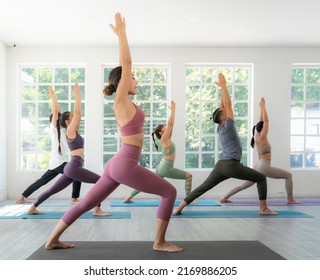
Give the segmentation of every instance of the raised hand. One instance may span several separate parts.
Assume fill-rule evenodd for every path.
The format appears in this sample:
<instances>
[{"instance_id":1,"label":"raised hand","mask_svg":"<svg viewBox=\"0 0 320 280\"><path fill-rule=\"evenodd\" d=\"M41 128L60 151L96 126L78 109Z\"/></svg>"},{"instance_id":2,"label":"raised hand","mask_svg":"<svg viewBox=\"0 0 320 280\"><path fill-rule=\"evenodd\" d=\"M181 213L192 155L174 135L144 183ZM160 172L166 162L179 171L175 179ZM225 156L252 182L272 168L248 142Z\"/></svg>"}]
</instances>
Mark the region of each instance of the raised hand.
<instances>
[{"instance_id":1,"label":"raised hand","mask_svg":"<svg viewBox=\"0 0 320 280\"><path fill-rule=\"evenodd\" d=\"M169 109L174 110L175 110L176 106L174 101L172 100L171 102L171 106L168 106Z\"/></svg>"},{"instance_id":2,"label":"raised hand","mask_svg":"<svg viewBox=\"0 0 320 280\"><path fill-rule=\"evenodd\" d=\"M217 84L219 87L226 86L226 81L225 76L221 73L219 73L218 77L218 81L214 83Z\"/></svg>"},{"instance_id":3,"label":"raised hand","mask_svg":"<svg viewBox=\"0 0 320 280\"><path fill-rule=\"evenodd\" d=\"M126 31L126 25L125 18L121 16L121 14L120 13L116 13L115 16L115 25L111 24L109 24L111 28L116 35L119 35L119 32L124 31Z\"/></svg>"},{"instance_id":4,"label":"raised hand","mask_svg":"<svg viewBox=\"0 0 320 280\"><path fill-rule=\"evenodd\" d=\"M73 93L76 95L80 94L80 86L76 83L74 87Z\"/></svg>"},{"instance_id":5,"label":"raised hand","mask_svg":"<svg viewBox=\"0 0 320 280\"><path fill-rule=\"evenodd\" d=\"M50 98L54 97L55 95L55 93L51 85L50 87L49 85L48 90Z\"/></svg>"}]
</instances>

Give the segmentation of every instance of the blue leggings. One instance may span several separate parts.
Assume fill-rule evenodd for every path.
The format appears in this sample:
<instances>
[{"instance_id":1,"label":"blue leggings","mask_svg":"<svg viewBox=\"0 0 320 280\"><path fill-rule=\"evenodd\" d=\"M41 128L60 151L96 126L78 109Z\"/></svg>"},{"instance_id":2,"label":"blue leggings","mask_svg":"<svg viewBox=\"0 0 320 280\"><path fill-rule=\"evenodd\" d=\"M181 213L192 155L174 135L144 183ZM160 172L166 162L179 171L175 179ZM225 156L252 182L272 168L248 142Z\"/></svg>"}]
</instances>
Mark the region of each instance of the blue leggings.
<instances>
[{"instance_id":1,"label":"blue leggings","mask_svg":"<svg viewBox=\"0 0 320 280\"><path fill-rule=\"evenodd\" d=\"M67 212L63 215L62 219L67 225L71 225L74 221L84 213L93 208L93 206L107 198L121 183L144 192L158 195L162 197L157 213L158 218L164 221L169 221L172 213L176 196L176 190L172 184L145 168L138 164L140 159L141 152L141 148L139 147L127 144L122 144L121 148L117 154L107 162L103 174L96 184L92 187L81 201Z\"/></svg>"},{"instance_id":2,"label":"blue leggings","mask_svg":"<svg viewBox=\"0 0 320 280\"><path fill-rule=\"evenodd\" d=\"M79 156L72 156L71 160L66 164L63 171L63 175L47 190L38 196L37 200L33 203L35 207L39 206L43 202L49 198L50 196L63 190L75 180L86 183L90 183L94 184L98 181L100 177L99 175L84 168L82 168L84 160Z\"/></svg>"}]
</instances>

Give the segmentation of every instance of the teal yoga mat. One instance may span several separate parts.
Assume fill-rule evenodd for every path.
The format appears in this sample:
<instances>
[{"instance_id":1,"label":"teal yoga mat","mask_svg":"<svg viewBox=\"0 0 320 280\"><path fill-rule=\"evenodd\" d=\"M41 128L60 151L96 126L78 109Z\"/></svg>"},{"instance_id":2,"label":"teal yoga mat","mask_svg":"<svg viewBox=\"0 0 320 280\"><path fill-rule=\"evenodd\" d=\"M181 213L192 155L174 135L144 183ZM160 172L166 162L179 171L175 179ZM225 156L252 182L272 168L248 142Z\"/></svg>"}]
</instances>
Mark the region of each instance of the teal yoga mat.
<instances>
[{"instance_id":1,"label":"teal yoga mat","mask_svg":"<svg viewBox=\"0 0 320 280\"><path fill-rule=\"evenodd\" d=\"M313 216L296 211L288 210L273 210L279 214L277 215L260 215L258 210L218 210L214 211L184 211L179 215L172 215L172 218L314 218Z\"/></svg>"},{"instance_id":2,"label":"teal yoga mat","mask_svg":"<svg viewBox=\"0 0 320 280\"><path fill-rule=\"evenodd\" d=\"M129 203L125 203L120 201L115 201L111 203L112 208L113 207L154 207L159 206L160 201L134 201ZM196 201L198 202L194 204L190 204L187 206L195 206L193 207L200 206L221 206L221 204L219 202L215 201ZM182 201L176 201L174 205L177 206L179 206L181 202Z\"/></svg>"},{"instance_id":3,"label":"teal yoga mat","mask_svg":"<svg viewBox=\"0 0 320 280\"><path fill-rule=\"evenodd\" d=\"M48 211L43 214L39 215L29 215L25 213L8 213L0 215L0 219L60 219L63 215L66 212L60 211ZM131 219L131 212L115 212L109 211L107 212L111 214L111 216L94 216L91 212L87 212L78 218L81 219Z\"/></svg>"},{"instance_id":4,"label":"teal yoga mat","mask_svg":"<svg viewBox=\"0 0 320 280\"><path fill-rule=\"evenodd\" d=\"M71 207L75 205L68 200L47 200L42 203L41 206L59 207ZM2 200L4 201L0 201L0 206L13 205L27 205L31 206L34 200L30 200L33 201L29 203L22 203L16 204L16 202L12 200Z\"/></svg>"}]
</instances>

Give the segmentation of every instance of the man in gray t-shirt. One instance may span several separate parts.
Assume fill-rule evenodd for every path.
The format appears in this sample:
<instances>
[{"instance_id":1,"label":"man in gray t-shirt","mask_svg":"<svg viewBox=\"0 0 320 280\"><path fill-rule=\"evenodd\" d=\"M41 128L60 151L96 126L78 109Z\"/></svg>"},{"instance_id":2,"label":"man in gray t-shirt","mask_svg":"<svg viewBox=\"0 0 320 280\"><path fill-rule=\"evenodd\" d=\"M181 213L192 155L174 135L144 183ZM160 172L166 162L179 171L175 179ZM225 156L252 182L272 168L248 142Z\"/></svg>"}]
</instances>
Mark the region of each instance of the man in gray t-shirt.
<instances>
[{"instance_id":1,"label":"man in gray t-shirt","mask_svg":"<svg viewBox=\"0 0 320 280\"><path fill-rule=\"evenodd\" d=\"M227 87L224 75L220 73L219 76L219 81L215 83L220 87L222 92L221 96L220 107L215 110L211 119L218 124L217 132L219 136L223 149L219 159L214 168L204 182L190 193L181 203L174 212L175 215L181 214L183 208L221 182L229 178L233 178L252 181L257 183L260 206L260 214L267 215L273 215L278 214L267 208L267 183L265 175L251 168L242 165L240 162L242 155L242 145L234 124L234 116L231 99Z\"/></svg>"}]
</instances>

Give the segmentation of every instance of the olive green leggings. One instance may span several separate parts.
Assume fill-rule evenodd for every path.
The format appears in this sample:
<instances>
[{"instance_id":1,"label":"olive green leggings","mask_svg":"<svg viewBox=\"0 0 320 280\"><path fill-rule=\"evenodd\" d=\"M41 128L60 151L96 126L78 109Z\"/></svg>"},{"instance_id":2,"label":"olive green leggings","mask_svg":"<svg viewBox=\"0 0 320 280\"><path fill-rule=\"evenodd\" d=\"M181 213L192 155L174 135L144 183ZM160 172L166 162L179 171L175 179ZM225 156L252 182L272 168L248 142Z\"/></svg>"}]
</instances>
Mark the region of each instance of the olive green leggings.
<instances>
[{"instance_id":1,"label":"olive green leggings","mask_svg":"<svg viewBox=\"0 0 320 280\"><path fill-rule=\"evenodd\" d=\"M187 196L191 191L192 185L192 176L191 174L179 169L173 167L174 163L174 161L170 160L163 160L157 168L155 173L164 178L177 179L181 179L185 180L185 190ZM133 197L139 193L141 191L135 190L133 190L129 196Z\"/></svg>"}]
</instances>

